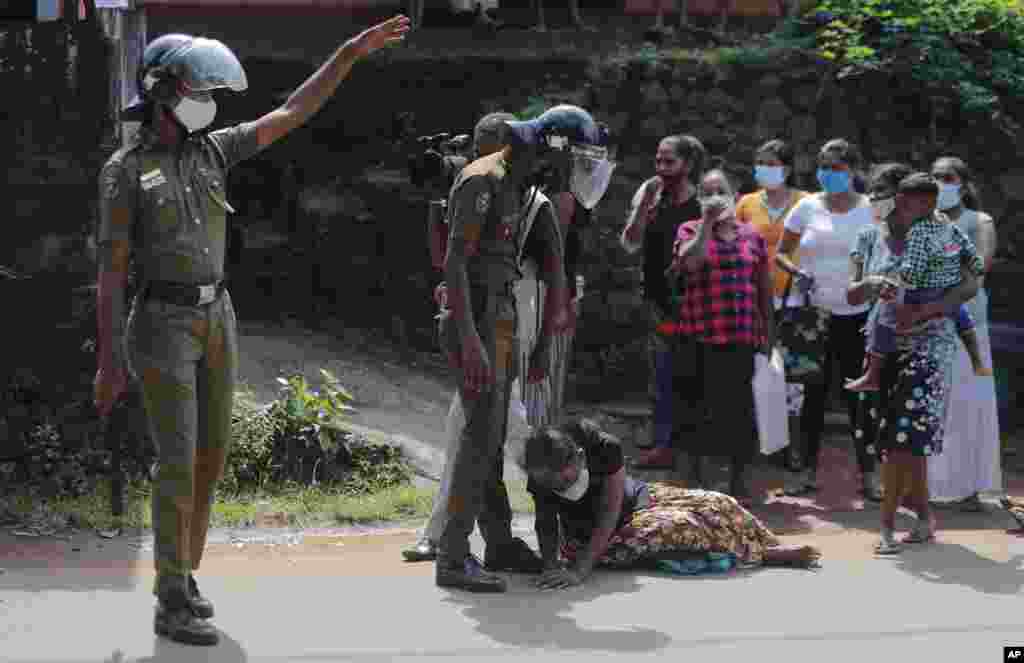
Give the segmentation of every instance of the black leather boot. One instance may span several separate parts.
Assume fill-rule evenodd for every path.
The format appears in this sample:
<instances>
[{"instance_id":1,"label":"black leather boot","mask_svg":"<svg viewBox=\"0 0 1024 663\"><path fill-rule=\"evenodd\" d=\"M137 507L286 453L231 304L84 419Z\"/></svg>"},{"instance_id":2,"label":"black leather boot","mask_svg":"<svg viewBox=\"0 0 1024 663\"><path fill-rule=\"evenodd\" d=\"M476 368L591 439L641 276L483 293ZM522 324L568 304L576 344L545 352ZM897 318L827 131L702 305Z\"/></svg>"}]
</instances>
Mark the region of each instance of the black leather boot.
<instances>
[{"instance_id":1,"label":"black leather boot","mask_svg":"<svg viewBox=\"0 0 1024 663\"><path fill-rule=\"evenodd\" d=\"M190 606L189 599L186 592L180 589L176 591L171 591L158 599L154 623L154 631L158 635L179 643L202 646L212 646L219 643L219 634L209 623L197 617Z\"/></svg>"},{"instance_id":2,"label":"black leather boot","mask_svg":"<svg viewBox=\"0 0 1024 663\"><path fill-rule=\"evenodd\" d=\"M462 562L449 563L439 559L436 563L436 583L438 587L457 589L478 593L504 593L507 588L505 580L498 576L485 572L479 560L471 555L467 555Z\"/></svg>"},{"instance_id":3,"label":"black leather boot","mask_svg":"<svg viewBox=\"0 0 1024 663\"><path fill-rule=\"evenodd\" d=\"M190 573L188 580L188 596L189 604L196 616L201 619L209 619L213 617L214 613L214 609L212 603L200 594L199 589L194 578Z\"/></svg>"}]
</instances>

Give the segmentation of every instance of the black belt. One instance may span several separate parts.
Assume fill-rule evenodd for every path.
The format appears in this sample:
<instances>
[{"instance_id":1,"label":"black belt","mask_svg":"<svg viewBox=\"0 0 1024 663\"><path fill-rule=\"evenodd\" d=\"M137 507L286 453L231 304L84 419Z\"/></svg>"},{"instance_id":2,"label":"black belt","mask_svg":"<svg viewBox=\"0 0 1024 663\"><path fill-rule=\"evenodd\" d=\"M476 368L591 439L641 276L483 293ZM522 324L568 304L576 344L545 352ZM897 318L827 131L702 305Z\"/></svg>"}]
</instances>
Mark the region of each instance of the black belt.
<instances>
[{"instance_id":1,"label":"black belt","mask_svg":"<svg viewBox=\"0 0 1024 663\"><path fill-rule=\"evenodd\" d=\"M149 283L146 292L146 299L155 299L182 306L189 306L193 307L207 305L217 301L226 288L223 280L218 283L200 286L163 281L154 281Z\"/></svg>"}]
</instances>

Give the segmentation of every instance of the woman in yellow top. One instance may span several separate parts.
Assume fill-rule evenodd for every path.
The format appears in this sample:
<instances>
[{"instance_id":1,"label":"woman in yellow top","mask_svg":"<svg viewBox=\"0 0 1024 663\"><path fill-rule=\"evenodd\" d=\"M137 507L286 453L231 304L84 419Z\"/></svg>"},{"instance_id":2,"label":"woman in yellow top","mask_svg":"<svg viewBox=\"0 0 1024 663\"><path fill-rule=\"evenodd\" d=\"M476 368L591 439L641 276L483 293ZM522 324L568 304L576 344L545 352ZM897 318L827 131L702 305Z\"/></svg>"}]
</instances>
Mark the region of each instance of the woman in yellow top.
<instances>
[{"instance_id":1,"label":"woman in yellow top","mask_svg":"<svg viewBox=\"0 0 1024 663\"><path fill-rule=\"evenodd\" d=\"M786 141L776 139L767 142L758 148L754 156L754 176L759 189L742 197L736 207L736 218L742 222L749 222L766 241L773 279L776 309L780 308L790 275L775 265L775 257L784 229L784 219L792 208L809 193L791 187L794 168L794 151ZM791 416L799 416L803 403L803 385L787 383L787 410ZM795 471L799 469L800 458L795 454L794 446L790 445L786 460L790 470ZM795 250L789 257L796 265L797 259Z\"/></svg>"},{"instance_id":2,"label":"woman in yellow top","mask_svg":"<svg viewBox=\"0 0 1024 663\"><path fill-rule=\"evenodd\" d=\"M736 207L736 218L742 222L749 222L766 241L769 252L769 261L772 266L776 308L781 307L781 300L790 276L775 265L775 254L784 230L784 219L790 210L809 193L791 187L794 164L794 151L786 141L775 139L764 144L755 152L754 169L755 179L759 189L742 197ZM795 263L797 258L793 254L790 259Z\"/></svg>"}]
</instances>

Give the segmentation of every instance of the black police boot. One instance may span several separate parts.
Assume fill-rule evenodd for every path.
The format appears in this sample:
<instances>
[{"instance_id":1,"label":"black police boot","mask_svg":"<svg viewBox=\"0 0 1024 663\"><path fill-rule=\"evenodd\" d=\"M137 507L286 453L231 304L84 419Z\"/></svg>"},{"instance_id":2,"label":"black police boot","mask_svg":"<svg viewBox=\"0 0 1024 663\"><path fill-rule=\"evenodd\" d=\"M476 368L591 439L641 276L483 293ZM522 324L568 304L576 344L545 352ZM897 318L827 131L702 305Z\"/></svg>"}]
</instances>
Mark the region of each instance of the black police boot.
<instances>
[{"instance_id":1,"label":"black police boot","mask_svg":"<svg viewBox=\"0 0 1024 663\"><path fill-rule=\"evenodd\" d=\"M155 633L170 640L185 644L204 646L212 646L219 643L219 635L215 628L205 621L197 617L190 606L187 594L181 590L174 592L169 592L158 600L154 624Z\"/></svg>"},{"instance_id":2,"label":"black police boot","mask_svg":"<svg viewBox=\"0 0 1024 663\"><path fill-rule=\"evenodd\" d=\"M519 538L515 538L499 546L488 546L485 555L485 568L489 571L503 571L517 573L540 574L543 570L543 560L530 548L526 542Z\"/></svg>"},{"instance_id":3,"label":"black police boot","mask_svg":"<svg viewBox=\"0 0 1024 663\"><path fill-rule=\"evenodd\" d=\"M198 587L193 576L190 574L188 578L188 596L189 604L196 617L203 619L209 619L213 617L214 613L214 609L212 603L207 599L201 595Z\"/></svg>"},{"instance_id":4,"label":"black police boot","mask_svg":"<svg viewBox=\"0 0 1024 663\"><path fill-rule=\"evenodd\" d=\"M436 564L436 585L439 587L457 589L478 593L504 593L507 588L505 580L498 576L485 572L479 560L474 555L467 555L462 562L448 563L439 559Z\"/></svg>"}]
</instances>

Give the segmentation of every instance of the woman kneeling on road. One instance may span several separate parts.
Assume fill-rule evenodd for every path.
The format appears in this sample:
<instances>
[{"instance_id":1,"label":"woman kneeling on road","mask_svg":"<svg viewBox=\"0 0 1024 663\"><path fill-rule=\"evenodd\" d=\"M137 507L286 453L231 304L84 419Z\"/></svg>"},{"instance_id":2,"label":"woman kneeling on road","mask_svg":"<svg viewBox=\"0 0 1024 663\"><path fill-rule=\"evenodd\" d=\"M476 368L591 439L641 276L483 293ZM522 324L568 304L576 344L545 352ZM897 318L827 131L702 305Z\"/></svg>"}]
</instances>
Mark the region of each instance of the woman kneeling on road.
<instances>
[{"instance_id":1,"label":"woman kneeling on road","mask_svg":"<svg viewBox=\"0 0 1024 663\"><path fill-rule=\"evenodd\" d=\"M528 438L520 463L529 476L527 488L535 500L537 533L545 571L537 584L543 588L562 588L582 584L598 564L621 568L655 563L660 560L683 560L707 553L731 553L744 565L814 566L821 554L811 546L782 546L767 528L732 497L712 491L690 490L655 482L649 484L626 475L620 443L588 419L581 419L556 428L545 428ZM560 554L570 565L562 565Z\"/></svg>"}]
</instances>

